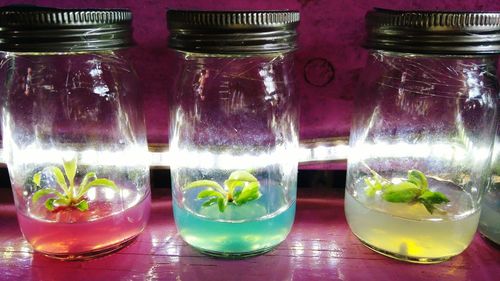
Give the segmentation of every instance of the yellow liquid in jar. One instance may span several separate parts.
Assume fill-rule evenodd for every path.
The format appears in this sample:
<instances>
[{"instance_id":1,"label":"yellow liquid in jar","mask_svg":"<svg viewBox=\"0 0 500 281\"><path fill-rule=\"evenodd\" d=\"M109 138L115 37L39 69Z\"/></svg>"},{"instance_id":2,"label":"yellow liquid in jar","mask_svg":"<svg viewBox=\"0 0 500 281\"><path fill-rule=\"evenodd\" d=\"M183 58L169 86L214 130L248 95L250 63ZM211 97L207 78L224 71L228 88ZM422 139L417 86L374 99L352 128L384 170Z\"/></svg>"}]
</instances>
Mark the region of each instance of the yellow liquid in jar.
<instances>
[{"instance_id":1,"label":"yellow liquid in jar","mask_svg":"<svg viewBox=\"0 0 500 281\"><path fill-rule=\"evenodd\" d=\"M378 252L397 259L420 263L431 263L443 261L459 254L468 247L476 231L480 214L479 210L466 213L460 216L449 213L442 215L430 214L422 204L415 204L379 202L374 206L366 202L362 203L346 191L345 210L347 220L352 231L359 239L369 247Z\"/></svg>"}]
</instances>

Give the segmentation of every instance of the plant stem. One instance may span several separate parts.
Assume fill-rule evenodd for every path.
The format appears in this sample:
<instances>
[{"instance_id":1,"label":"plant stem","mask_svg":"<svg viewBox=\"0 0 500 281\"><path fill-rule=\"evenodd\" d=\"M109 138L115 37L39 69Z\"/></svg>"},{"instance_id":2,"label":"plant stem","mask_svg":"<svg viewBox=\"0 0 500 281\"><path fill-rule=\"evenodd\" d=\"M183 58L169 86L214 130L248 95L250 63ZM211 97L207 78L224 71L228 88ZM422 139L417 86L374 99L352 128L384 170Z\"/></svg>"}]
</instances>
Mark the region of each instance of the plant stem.
<instances>
[{"instance_id":1,"label":"plant stem","mask_svg":"<svg viewBox=\"0 0 500 281\"><path fill-rule=\"evenodd\" d=\"M209 180L200 180L192 182L183 188L186 190L194 188L202 188L209 187L217 191L227 197L227 195L228 191L227 191L221 186L216 182Z\"/></svg>"},{"instance_id":2,"label":"plant stem","mask_svg":"<svg viewBox=\"0 0 500 281\"><path fill-rule=\"evenodd\" d=\"M384 181L386 183L390 183L392 182L387 179L383 177L374 170L369 167L365 162L361 162L362 165L369 170L372 174L372 175L376 177L382 181Z\"/></svg>"},{"instance_id":3,"label":"plant stem","mask_svg":"<svg viewBox=\"0 0 500 281\"><path fill-rule=\"evenodd\" d=\"M69 201L72 202L73 202L74 196L74 183L72 182L70 182L69 191L68 198L69 196Z\"/></svg>"}]
</instances>

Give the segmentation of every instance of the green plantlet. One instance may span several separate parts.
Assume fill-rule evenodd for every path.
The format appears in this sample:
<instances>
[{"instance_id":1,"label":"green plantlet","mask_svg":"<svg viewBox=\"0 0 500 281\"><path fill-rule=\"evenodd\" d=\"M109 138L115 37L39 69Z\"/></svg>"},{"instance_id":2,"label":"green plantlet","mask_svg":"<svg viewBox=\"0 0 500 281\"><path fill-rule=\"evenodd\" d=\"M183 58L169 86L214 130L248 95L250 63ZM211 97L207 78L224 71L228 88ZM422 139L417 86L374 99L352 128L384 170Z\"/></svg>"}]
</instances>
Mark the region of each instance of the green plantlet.
<instances>
[{"instance_id":1,"label":"green plantlet","mask_svg":"<svg viewBox=\"0 0 500 281\"><path fill-rule=\"evenodd\" d=\"M75 158L69 161L63 161L64 174L57 166L52 166L45 168L41 171L36 173L33 177L32 181L39 190L34 193L32 197L32 202L35 203L39 201L42 197L49 195L54 195L46 200L44 204L49 211L54 211L60 208L66 208L73 207L83 212L89 210L89 204L84 198L89 189L93 187L99 187L110 188L118 192L118 188L114 182L105 178L97 178L96 173L94 172L88 172L78 186L74 182L77 170L77 160ZM55 187L41 186L42 174L51 173L54 177L60 190Z\"/></svg>"},{"instance_id":2,"label":"green plantlet","mask_svg":"<svg viewBox=\"0 0 500 281\"><path fill-rule=\"evenodd\" d=\"M365 192L368 197L374 197L377 192L381 192L381 198L387 202L396 203L406 203L410 204L419 203L423 204L427 211L432 214L436 210L443 212L445 212L435 206L444 203L448 203L449 200L443 193L429 190L427 177L420 171L416 170L409 170L408 173L407 178L396 184L384 178L368 167L373 176L365 178L364 179L367 186Z\"/></svg>"},{"instance_id":3,"label":"green plantlet","mask_svg":"<svg viewBox=\"0 0 500 281\"><path fill-rule=\"evenodd\" d=\"M405 181L398 184L392 184L386 187L382 195L383 199L389 202L398 203L407 203L412 202L415 198L421 191L419 187L414 184L410 182Z\"/></svg>"},{"instance_id":4,"label":"green plantlet","mask_svg":"<svg viewBox=\"0 0 500 281\"><path fill-rule=\"evenodd\" d=\"M407 175L408 180L406 181L413 183L423 191L429 190L428 189L428 181L426 177L421 171L415 170L409 170L408 173L408 177Z\"/></svg>"},{"instance_id":5,"label":"green plantlet","mask_svg":"<svg viewBox=\"0 0 500 281\"><path fill-rule=\"evenodd\" d=\"M191 189L198 188L202 188L204 189L197 194L197 199L206 201L201 206L206 207L217 204L219 211L223 213L229 204L239 206L251 201L259 199L261 195L259 190L260 184L256 177L247 171L239 170L231 173L227 180L224 181L224 188L217 182L209 180L199 180L190 183L184 187L184 191Z\"/></svg>"},{"instance_id":6,"label":"green plantlet","mask_svg":"<svg viewBox=\"0 0 500 281\"><path fill-rule=\"evenodd\" d=\"M374 197L377 191L381 191L385 185L389 184L389 182L385 182L383 178L379 175L376 173L372 171L372 177L366 178L364 178L365 183L367 187L365 191L368 197Z\"/></svg>"},{"instance_id":7,"label":"green plantlet","mask_svg":"<svg viewBox=\"0 0 500 281\"><path fill-rule=\"evenodd\" d=\"M438 208L434 206L437 204L447 203L450 201L449 200L443 193L439 192L426 191L418 197L417 200L425 206L428 211L432 214L432 213Z\"/></svg>"}]
</instances>

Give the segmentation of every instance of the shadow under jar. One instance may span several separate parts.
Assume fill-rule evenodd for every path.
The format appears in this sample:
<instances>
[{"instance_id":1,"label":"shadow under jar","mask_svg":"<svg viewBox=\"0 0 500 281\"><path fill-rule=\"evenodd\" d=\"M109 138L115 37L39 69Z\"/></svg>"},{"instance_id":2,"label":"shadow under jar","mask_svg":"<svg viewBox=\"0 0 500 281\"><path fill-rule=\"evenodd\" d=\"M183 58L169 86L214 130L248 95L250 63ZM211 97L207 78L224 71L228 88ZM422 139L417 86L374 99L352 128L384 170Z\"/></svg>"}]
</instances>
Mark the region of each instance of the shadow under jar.
<instances>
[{"instance_id":1,"label":"shadow under jar","mask_svg":"<svg viewBox=\"0 0 500 281\"><path fill-rule=\"evenodd\" d=\"M2 123L4 156L8 166L21 232L34 249L50 257L68 260L86 259L112 252L126 245L143 230L148 220L150 208L149 171L148 163L143 161L147 148L144 118L140 103L135 74L127 62L125 48L131 46L131 12L124 10L66 10L32 7L0 8L0 48L2 55L0 67L2 103Z\"/></svg>"},{"instance_id":2,"label":"shadow under jar","mask_svg":"<svg viewBox=\"0 0 500 281\"><path fill-rule=\"evenodd\" d=\"M296 26L300 17L297 12L221 12L167 11L167 17L170 33L169 46L176 50L179 72L171 102L170 135L170 146L174 218L181 236L189 244L203 253L226 258L239 258L256 255L269 251L285 239L291 228L295 216L296 195L298 135L298 108L293 79L293 59L291 51L295 49Z\"/></svg>"},{"instance_id":3,"label":"shadow under jar","mask_svg":"<svg viewBox=\"0 0 500 281\"><path fill-rule=\"evenodd\" d=\"M478 225L482 193L487 183L491 149L497 122L496 101L499 91L496 74L497 55L500 51L500 13L405 12L375 9L367 14L369 59L363 74L355 101L353 122L351 131L345 201L345 213L352 232L368 247L382 254L401 260L419 263L432 263L444 261L464 251L470 243Z\"/></svg>"}]
</instances>

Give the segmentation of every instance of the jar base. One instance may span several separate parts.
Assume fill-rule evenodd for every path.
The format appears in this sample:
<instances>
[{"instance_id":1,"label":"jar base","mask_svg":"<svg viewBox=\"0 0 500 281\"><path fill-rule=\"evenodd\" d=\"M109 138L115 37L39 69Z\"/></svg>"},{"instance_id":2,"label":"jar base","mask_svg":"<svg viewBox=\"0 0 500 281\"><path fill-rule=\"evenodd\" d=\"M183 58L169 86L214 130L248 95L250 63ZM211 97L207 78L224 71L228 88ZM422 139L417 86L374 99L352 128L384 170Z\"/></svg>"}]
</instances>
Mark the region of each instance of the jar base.
<instances>
[{"instance_id":1,"label":"jar base","mask_svg":"<svg viewBox=\"0 0 500 281\"><path fill-rule=\"evenodd\" d=\"M356 236L360 241L365 246L373 251L388 257L401 261L420 264L434 264L443 262L448 260L452 258L454 256L449 256L433 258L423 257L416 257L399 254L384 250L374 246L366 242L360 238L361 237Z\"/></svg>"},{"instance_id":2,"label":"jar base","mask_svg":"<svg viewBox=\"0 0 500 281\"><path fill-rule=\"evenodd\" d=\"M486 235L480 230L479 229L479 233L482 239L489 245L499 250L500 250L500 240L497 239L497 240L492 239L490 236Z\"/></svg>"},{"instance_id":3,"label":"jar base","mask_svg":"<svg viewBox=\"0 0 500 281\"><path fill-rule=\"evenodd\" d=\"M59 260L66 261L82 261L94 259L114 253L129 245L133 243L140 233L127 239L121 242L107 246L103 248L96 249L91 251L79 253L49 253L38 251L37 252L42 254L47 257Z\"/></svg>"},{"instance_id":4,"label":"jar base","mask_svg":"<svg viewBox=\"0 0 500 281\"><path fill-rule=\"evenodd\" d=\"M203 254L209 256L216 258L225 259L243 259L258 256L269 252L276 248L280 243L277 243L279 244L273 246L261 249L255 251L245 252L236 252L232 253L228 252L221 252L208 250L199 248L192 246L194 249Z\"/></svg>"}]
</instances>

